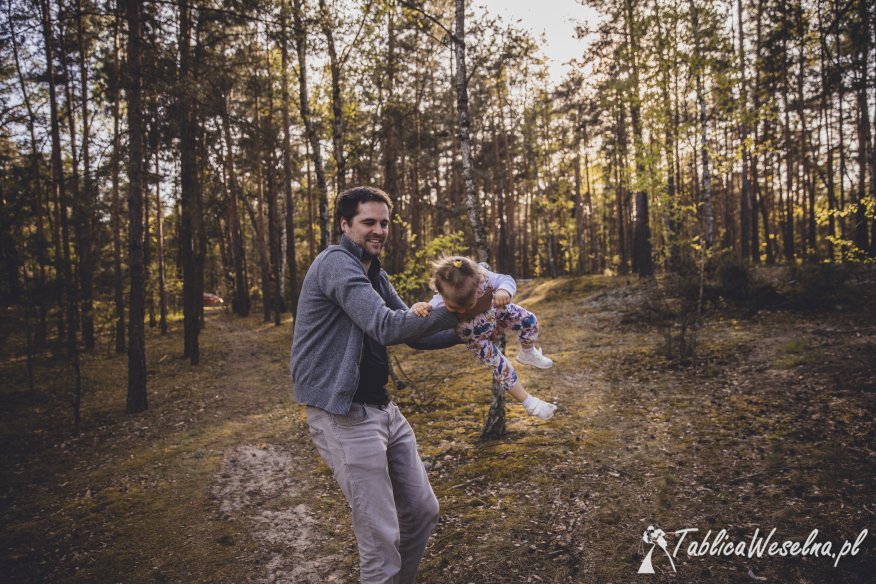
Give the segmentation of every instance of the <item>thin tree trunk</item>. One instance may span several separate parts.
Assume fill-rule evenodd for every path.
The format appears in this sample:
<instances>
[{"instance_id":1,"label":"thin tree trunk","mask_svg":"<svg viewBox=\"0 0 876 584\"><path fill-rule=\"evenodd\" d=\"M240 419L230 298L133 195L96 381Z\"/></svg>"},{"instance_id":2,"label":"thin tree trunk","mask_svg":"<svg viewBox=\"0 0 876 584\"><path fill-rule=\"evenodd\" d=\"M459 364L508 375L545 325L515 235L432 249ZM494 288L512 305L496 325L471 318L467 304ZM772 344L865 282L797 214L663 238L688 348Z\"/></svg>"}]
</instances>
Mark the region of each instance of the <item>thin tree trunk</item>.
<instances>
[{"instance_id":1,"label":"thin tree trunk","mask_svg":"<svg viewBox=\"0 0 876 584\"><path fill-rule=\"evenodd\" d=\"M332 135L334 150L334 154L337 170L337 188L340 193L346 190L346 160L343 147L345 130L343 114L343 105L341 89L341 63L336 50L333 32L334 23L324 0L319 0L320 14L320 24L326 40L331 78L332 96Z\"/></svg>"},{"instance_id":2,"label":"thin tree trunk","mask_svg":"<svg viewBox=\"0 0 876 584\"><path fill-rule=\"evenodd\" d=\"M82 154L83 188L80 194L81 200L79 207L81 213L82 237L79 243L79 250L82 333L85 347L88 351L95 347L93 293L93 275L95 270L94 253L94 235L96 187L92 176L90 146L91 139L89 109L87 50L84 38L82 0L76 0L77 37L79 54L81 112L82 122Z\"/></svg>"},{"instance_id":3,"label":"thin tree trunk","mask_svg":"<svg viewBox=\"0 0 876 584\"><path fill-rule=\"evenodd\" d=\"M700 38L698 10L692 1L690 5L694 31L694 43L695 59L697 69L695 73L697 99L699 113L700 139L702 171L702 194L704 225L704 241L707 248L713 245L714 229L711 177L708 142L708 116L706 107L703 80L705 65L700 44Z\"/></svg>"},{"instance_id":4,"label":"thin tree trunk","mask_svg":"<svg viewBox=\"0 0 876 584\"><path fill-rule=\"evenodd\" d=\"M111 85L111 98L113 122L113 150L110 162L112 182L112 206L111 221L113 236L114 294L115 306L115 351L120 354L126 352L126 346L125 337L127 329L126 325L123 287L122 248L121 235L123 227L123 215L122 200L120 194L120 159L121 155L120 112L120 86L122 77L121 64L120 20L121 16L118 12L119 7L116 3L114 16L113 45L113 66L114 80Z\"/></svg>"},{"instance_id":5,"label":"thin tree trunk","mask_svg":"<svg viewBox=\"0 0 876 584\"><path fill-rule=\"evenodd\" d=\"M794 192L794 179L796 172L793 159L793 152L796 148L796 140L792 141L790 125L790 117L788 77L791 73L786 71L783 77L783 89L782 94L784 123L783 127L785 164L786 170L786 191L784 201L784 228L783 251L785 259L789 263L793 261L795 252L795 240L793 220L794 216L794 205L792 193ZM783 39L782 48L782 53L786 54L786 44Z\"/></svg>"},{"instance_id":6,"label":"thin tree trunk","mask_svg":"<svg viewBox=\"0 0 876 584\"><path fill-rule=\"evenodd\" d=\"M180 54L179 77L179 113L180 190L180 250L183 284L184 355L189 358L191 365L198 365L200 356L199 335L200 328L197 297L198 292L194 225L196 204L194 200L198 197L197 144L195 107L192 92L194 76L190 39L192 31L191 11L187 0L181 0L179 7L180 18L179 47Z\"/></svg>"},{"instance_id":7,"label":"thin tree trunk","mask_svg":"<svg viewBox=\"0 0 876 584\"><path fill-rule=\"evenodd\" d=\"M242 197L250 216L254 232L254 240L259 262L263 316L263 322L271 322L272 300L272 290L270 280L270 266L267 239L267 225L265 197L265 178L262 171L265 165L257 163L255 171L256 201L256 208L248 197ZM254 115L255 134L256 136L254 148L259 160L264 149L261 137L264 133L262 125L260 107L260 80L256 79L254 84L256 87L254 99L255 110Z\"/></svg>"},{"instance_id":8,"label":"thin tree trunk","mask_svg":"<svg viewBox=\"0 0 876 584\"><path fill-rule=\"evenodd\" d=\"M463 177L466 194L466 208L473 231L475 248L480 262L488 262L488 251L486 233L480 218L478 203L472 176L472 163L466 65L465 24L465 0L455 0L455 26L452 38L456 63L456 101L458 120L458 134L462 156ZM481 436L495 438L502 436L505 432L504 387L494 379L492 383L492 396L490 409ZM503 334L497 341L500 350L504 350L505 339Z\"/></svg>"},{"instance_id":9,"label":"thin tree trunk","mask_svg":"<svg viewBox=\"0 0 876 584\"><path fill-rule=\"evenodd\" d=\"M819 133L823 133L826 139L826 152L827 160L826 177L824 181L828 198L828 232L827 245L829 261L834 262L838 259L835 257L836 217L837 205L835 187L833 131L828 102L833 93L833 86L829 78L827 61L829 57L829 52L822 11L819 6L818 15L819 39L819 70L821 77L821 87L819 103L820 108L820 122Z\"/></svg>"},{"instance_id":10,"label":"thin tree trunk","mask_svg":"<svg viewBox=\"0 0 876 584\"><path fill-rule=\"evenodd\" d=\"M738 51L740 78L740 103L742 120L741 125L742 159L740 206L741 249L740 254L743 261L747 261L751 254L749 246L751 236L750 197L750 185L749 164L750 152L748 144L749 130L748 91L746 75L747 68L745 54L744 15L742 0L737 0L738 32Z\"/></svg>"},{"instance_id":11,"label":"thin tree trunk","mask_svg":"<svg viewBox=\"0 0 876 584\"><path fill-rule=\"evenodd\" d=\"M858 176L858 184L856 192L854 242L859 251L865 254L869 252L869 242L868 223L865 200L867 196L869 161L868 153L871 147L870 140L869 101L868 97L869 85L869 48L870 44L869 21L869 13L866 2L858 2L859 31L854 41L858 50L857 77L857 99Z\"/></svg>"},{"instance_id":12,"label":"thin tree trunk","mask_svg":"<svg viewBox=\"0 0 876 584\"><path fill-rule=\"evenodd\" d=\"M159 327L161 335L167 335L168 331L167 314L168 310L167 301L165 257L163 215L161 192L160 187L161 181L156 179L156 240L158 260L159 312ZM157 153L156 149L156 174L158 174Z\"/></svg>"},{"instance_id":13,"label":"thin tree trunk","mask_svg":"<svg viewBox=\"0 0 876 584\"><path fill-rule=\"evenodd\" d=\"M630 112L635 151L635 220L633 229L632 264L633 272L642 277L647 277L653 274L652 252L648 196L645 186L647 182L645 161L646 155L643 139L640 111L639 60L638 32L634 4L634 0L625 0L625 18L626 30L630 51L630 63L631 83Z\"/></svg>"},{"instance_id":14,"label":"thin tree trunk","mask_svg":"<svg viewBox=\"0 0 876 584\"><path fill-rule=\"evenodd\" d=\"M234 265L235 282L232 309L234 313L240 316L248 316L251 307L248 286L245 245L238 203L241 195L234 165L233 141L231 136L227 102L226 101L221 123L225 142L225 152L224 161L228 191L228 206L229 214L228 218L231 234L232 254Z\"/></svg>"},{"instance_id":15,"label":"thin tree trunk","mask_svg":"<svg viewBox=\"0 0 876 584\"><path fill-rule=\"evenodd\" d=\"M472 159L468 99L466 57L465 34L465 0L455 0L455 27L453 39L456 62L456 101L458 121L458 134L462 158L462 167L466 198L466 209L474 234L474 245L479 261L488 261L488 250L486 233L480 218L479 207L472 176Z\"/></svg>"},{"instance_id":16,"label":"thin tree trunk","mask_svg":"<svg viewBox=\"0 0 876 584\"><path fill-rule=\"evenodd\" d=\"M316 176L319 201L320 250L325 249L329 244L330 227L328 217L327 187L325 177L320 143L318 134L309 105L309 98L306 65L306 47L307 37L301 0L293 0L293 17L295 42L298 60L299 94L300 112L310 146Z\"/></svg>"},{"instance_id":17,"label":"thin tree trunk","mask_svg":"<svg viewBox=\"0 0 876 584\"><path fill-rule=\"evenodd\" d=\"M282 293L281 268L281 256L278 217L276 169L278 165L275 155L276 151L276 134L273 126L274 116L274 92L272 79L269 72L268 105L268 115L266 123L267 149L267 155L265 160L267 172L266 201L268 211L268 229L269 265L272 288L271 293L271 304L273 312L275 326L281 326L281 314L285 309Z\"/></svg>"},{"instance_id":18,"label":"thin tree trunk","mask_svg":"<svg viewBox=\"0 0 876 584\"><path fill-rule=\"evenodd\" d=\"M291 143L290 99L288 73L288 39L287 32L288 10L288 3L284 1L281 7L281 67L282 103L283 143L282 147L283 165L283 189L286 211L285 217L286 235L286 259L290 285L289 289L290 309L294 318L297 313L298 293L297 267L295 241L294 215L295 205L292 189L292 166Z\"/></svg>"},{"instance_id":19,"label":"thin tree trunk","mask_svg":"<svg viewBox=\"0 0 876 584\"><path fill-rule=\"evenodd\" d=\"M56 230L61 230L56 242L56 253L59 257L58 262L62 314L59 322L63 323L66 316L67 324L62 339L66 341L66 350L71 361L74 376L72 398L73 420L72 435L78 435L80 428L81 381L80 360L77 338L77 294L72 272L70 241L67 212L68 205L61 153L59 114L57 103L56 84L54 65L54 51L51 8L48 0L41 0L40 7L46 58L46 71L49 87L52 153L52 177L55 196L57 219Z\"/></svg>"},{"instance_id":20,"label":"thin tree trunk","mask_svg":"<svg viewBox=\"0 0 876 584\"><path fill-rule=\"evenodd\" d=\"M141 65L143 46L141 34L141 3L135 0L125 0L128 34L126 78L129 145L128 177L129 237L128 246L131 277L129 304L130 308L129 331L127 414L147 410L147 380L144 320L145 316L145 291L143 245L143 138L144 126L142 118L141 87L142 72Z\"/></svg>"},{"instance_id":21,"label":"thin tree trunk","mask_svg":"<svg viewBox=\"0 0 876 584\"><path fill-rule=\"evenodd\" d=\"M46 304L45 300L46 280L45 270L47 263L47 256L44 220L43 195L43 184L40 174L40 156L35 129L36 123L36 116L30 101L30 93L27 88L18 50L18 41L13 26L9 30L18 83L28 115L27 125L30 138L31 151L29 169L29 176L33 190L32 208L36 221L36 244L37 278L35 293L28 293L26 315L32 305L36 303L37 313L37 323L35 337L32 344L28 337L28 367L30 372L32 365L32 352L45 347L47 337L46 328ZM11 3L7 3L8 22L12 22L12 10ZM28 282L27 269L24 270L25 288L35 289ZM28 376L32 381L32 374Z\"/></svg>"}]
</instances>

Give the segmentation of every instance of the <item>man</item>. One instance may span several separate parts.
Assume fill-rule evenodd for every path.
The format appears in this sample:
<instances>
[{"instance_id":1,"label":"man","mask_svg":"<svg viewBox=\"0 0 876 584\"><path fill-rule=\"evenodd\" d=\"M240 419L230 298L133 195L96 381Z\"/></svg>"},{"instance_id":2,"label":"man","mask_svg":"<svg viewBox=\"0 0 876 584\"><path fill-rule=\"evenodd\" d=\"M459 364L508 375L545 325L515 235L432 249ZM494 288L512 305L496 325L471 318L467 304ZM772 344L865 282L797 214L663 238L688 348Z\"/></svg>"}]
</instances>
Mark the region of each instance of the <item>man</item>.
<instances>
[{"instance_id":1,"label":"man","mask_svg":"<svg viewBox=\"0 0 876 584\"><path fill-rule=\"evenodd\" d=\"M360 553L361 582L366 583L412 583L429 537L437 522L438 504L419 456L413 431L386 391L389 367L386 345L406 342L417 348L442 348L460 342L452 331L426 336L455 326L458 318L445 308L436 309L426 318L413 315L392 287L377 258L387 240L392 204L385 192L372 187L356 187L337 196L336 215L342 234L341 241L320 253L308 270L302 287L295 324L291 361L295 400L306 404L310 434L322 458L332 470L352 510L353 526Z\"/></svg>"}]
</instances>

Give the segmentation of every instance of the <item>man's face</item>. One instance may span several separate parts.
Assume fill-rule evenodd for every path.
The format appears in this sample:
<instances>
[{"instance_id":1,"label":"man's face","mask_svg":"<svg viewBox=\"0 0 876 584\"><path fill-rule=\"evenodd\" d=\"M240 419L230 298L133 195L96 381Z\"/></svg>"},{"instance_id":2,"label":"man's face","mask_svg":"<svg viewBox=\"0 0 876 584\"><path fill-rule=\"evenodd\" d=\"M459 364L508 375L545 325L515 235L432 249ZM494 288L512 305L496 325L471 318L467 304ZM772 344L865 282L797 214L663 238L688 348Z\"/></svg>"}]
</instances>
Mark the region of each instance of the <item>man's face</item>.
<instances>
[{"instance_id":1,"label":"man's face","mask_svg":"<svg viewBox=\"0 0 876 584\"><path fill-rule=\"evenodd\" d=\"M389 234L389 209L385 203L377 201L368 201L359 204L357 212L349 223L342 217L340 221L341 230L347 237L360 246L369 254L374 257L379 255Z\"/></svg>"}]
</instances>

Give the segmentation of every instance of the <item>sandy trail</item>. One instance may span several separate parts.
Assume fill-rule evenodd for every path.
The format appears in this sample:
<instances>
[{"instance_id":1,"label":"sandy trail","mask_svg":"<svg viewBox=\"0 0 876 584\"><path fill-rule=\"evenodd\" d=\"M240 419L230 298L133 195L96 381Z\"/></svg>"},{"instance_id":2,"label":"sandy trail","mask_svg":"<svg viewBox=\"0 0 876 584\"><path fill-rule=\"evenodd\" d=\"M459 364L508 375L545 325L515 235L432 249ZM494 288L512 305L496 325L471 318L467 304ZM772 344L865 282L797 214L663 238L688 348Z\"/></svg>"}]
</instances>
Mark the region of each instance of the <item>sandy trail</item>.
<instances>
[{"instance_id":1,"label":"sandy trail","mask_svg":"<svg viewBox=\"0 0 876 584\"><path fill-rule=\"evenodd\" d=\"M341 582L349 579L339 567L347 564L339 555L326 550L325 543L335 536L324 527L329 520L309 503L315 490L321 488L314 479L315 461L308 444L262 444L236 444L225 448L221 467L209 488L216 502L216 511L221 518L242 520L248 528L248 536L260 552L262 567L254 571L250 580L260 584ZM213 321L227 341L227 370L215 389L231 400L247 400L260 389L253 382L250 354L259 341L253 330L234 327L232 323L217 319Z\"/></svg>"}]
</instances>

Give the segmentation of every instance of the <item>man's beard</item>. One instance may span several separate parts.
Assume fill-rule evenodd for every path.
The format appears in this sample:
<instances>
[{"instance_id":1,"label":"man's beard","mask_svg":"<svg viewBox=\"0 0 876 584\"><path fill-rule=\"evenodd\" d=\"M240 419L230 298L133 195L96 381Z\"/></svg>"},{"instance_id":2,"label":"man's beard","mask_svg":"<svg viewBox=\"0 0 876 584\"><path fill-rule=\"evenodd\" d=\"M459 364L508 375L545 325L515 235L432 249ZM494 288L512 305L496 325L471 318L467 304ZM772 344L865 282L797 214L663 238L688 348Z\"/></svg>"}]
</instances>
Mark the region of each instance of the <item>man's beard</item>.
<instances>
[{"instance_id":1,"label":"man's beard","mask_svg":"<svg viewBox=\"0 0 876 584\"><path fill-rule=\"evenodd\" d=\"M368 243L366 240L365 245L361 246L363 250L363 260L370 260L378 258L383 248L385 241L381 241L380 249L377 253L373 254L369 251L368 247Z\"/></svg>"}]
</instances>

